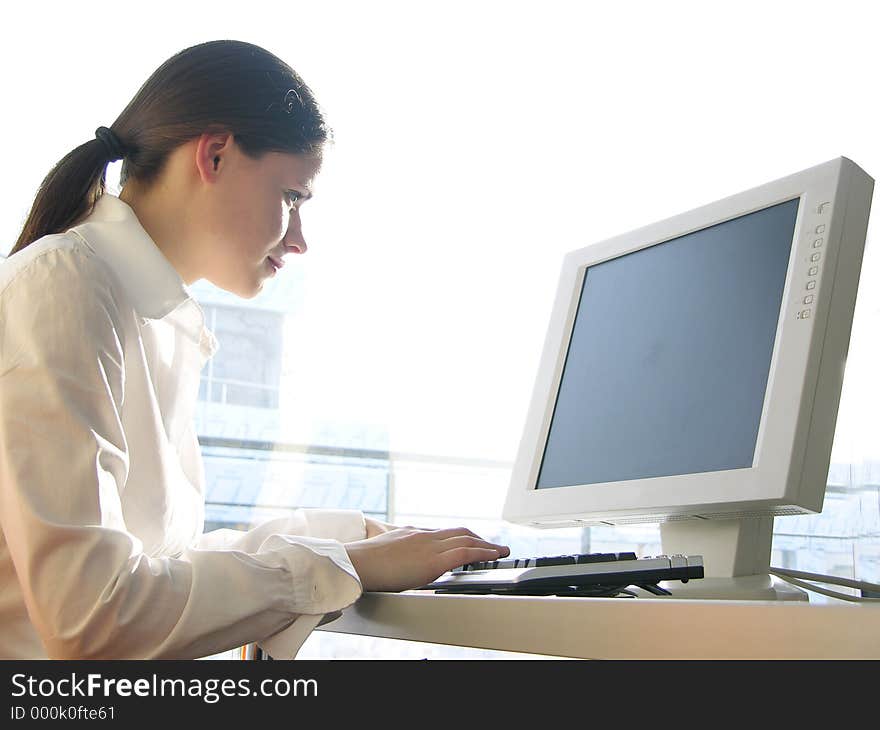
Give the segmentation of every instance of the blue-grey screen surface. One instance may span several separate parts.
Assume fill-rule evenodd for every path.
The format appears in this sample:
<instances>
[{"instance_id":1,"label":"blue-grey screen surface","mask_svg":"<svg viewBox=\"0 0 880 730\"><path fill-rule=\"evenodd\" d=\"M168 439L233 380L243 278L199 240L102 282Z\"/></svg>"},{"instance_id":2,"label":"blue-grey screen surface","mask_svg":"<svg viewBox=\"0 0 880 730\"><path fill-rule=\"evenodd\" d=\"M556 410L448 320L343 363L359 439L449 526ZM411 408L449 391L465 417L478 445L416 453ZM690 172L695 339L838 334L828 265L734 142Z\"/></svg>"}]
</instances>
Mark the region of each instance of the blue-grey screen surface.
<instances>
[{"instance_id":1,"label":"blue-grey screen surface","mask_svg":"<svg viewBox=\"0 0 880 730\"><path fill-rule=\"evenodd\" d=\"M752 466L799 202L796 198L587 268L537 484L538 489L743 468Z\"/></svg>"}]
</instances>

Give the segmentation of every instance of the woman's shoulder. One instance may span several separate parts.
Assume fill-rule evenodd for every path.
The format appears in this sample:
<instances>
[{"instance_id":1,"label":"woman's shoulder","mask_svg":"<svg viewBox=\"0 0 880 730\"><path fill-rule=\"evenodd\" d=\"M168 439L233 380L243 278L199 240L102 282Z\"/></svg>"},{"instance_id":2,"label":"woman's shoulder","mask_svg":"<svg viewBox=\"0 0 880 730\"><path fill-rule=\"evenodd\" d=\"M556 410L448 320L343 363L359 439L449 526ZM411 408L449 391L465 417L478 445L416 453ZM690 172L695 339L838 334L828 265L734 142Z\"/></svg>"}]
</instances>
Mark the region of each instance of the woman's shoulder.
<instances>
[{"instance_id":1,"label":"woman's shoulder","mask_svg":"<svg viewBox=\"0 0 880 730\"><path fill-rule=\"evenodd\" d=\"M120 333L134 313L131 299L110 265L73 230L62 233L43 236L1 262L0 269L0 331L5 331L8 320L40 322L43 329L47 320L76 321L81 322L107 316Z\"/></svg>"},{"instance_id":2,"label":"woman's shoulder","mask_svg":"<svg viewBox=\"0 0 880 730\"><path fill-rule=\"evenodd\" d=\"M44 296L56 293L62 296L67 293L107 290L115 289L115 278L111 269L75 231L69 230L63 233L45 235L0 263L0 298L5 298L16 292L28 291Z\"/></svg>"}]
</instances>

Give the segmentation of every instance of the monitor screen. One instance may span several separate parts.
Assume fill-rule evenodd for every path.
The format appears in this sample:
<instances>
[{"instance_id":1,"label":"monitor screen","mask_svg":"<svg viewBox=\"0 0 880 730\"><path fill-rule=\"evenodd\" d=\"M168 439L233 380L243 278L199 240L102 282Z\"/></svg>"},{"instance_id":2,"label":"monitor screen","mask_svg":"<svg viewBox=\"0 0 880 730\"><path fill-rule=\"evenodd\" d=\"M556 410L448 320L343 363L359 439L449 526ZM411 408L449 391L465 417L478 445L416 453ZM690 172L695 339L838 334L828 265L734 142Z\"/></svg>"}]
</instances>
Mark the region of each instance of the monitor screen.
<instances>
[{"instance_id":1,"label":"monitor screen","mask_svg":"<svg viewBox=\"0 0 880 730\"><path fill-rule=\"evenodd\" d=\"M536 485L539 489L738 469L752 466L799 204L798 197L586 268L579 302Z\"/></svg>"}]
</instances>

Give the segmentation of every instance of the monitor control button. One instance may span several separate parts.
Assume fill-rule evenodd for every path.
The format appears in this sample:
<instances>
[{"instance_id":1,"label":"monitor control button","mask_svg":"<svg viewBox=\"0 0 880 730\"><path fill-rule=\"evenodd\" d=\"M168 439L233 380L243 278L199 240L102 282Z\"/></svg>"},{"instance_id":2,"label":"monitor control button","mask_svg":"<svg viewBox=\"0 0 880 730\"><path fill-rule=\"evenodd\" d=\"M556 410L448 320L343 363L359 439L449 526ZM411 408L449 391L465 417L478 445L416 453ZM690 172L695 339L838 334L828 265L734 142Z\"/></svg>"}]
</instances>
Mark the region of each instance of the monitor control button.
<instances>
[{"instance_id":1,"label":"monitor control button","mask_svg":"<svg viewBox=\"0 0 880 730\"><path fill-rule=\"evenodd\" d=\"M812 266L808 271L809 276L814 276L818 274L818 266Z\"/></svg>"},{"instance_id":2,"label":"monitor control button","mask_svg":"<svg viewBox=\"0 0 880 730\"><path fill-rule=\"evenodd\" d=\"M824 232L826 228L825 224L821 224L816 227L815 231L818 235Z\"/></svg>"},{"instance_id":3,"label":"monitor control button","mask_svg":"<svg viewBox=\"0 0 880 730\"><path fill-rule=\"evenodd\" d=\"M815 240L812 244L814 248L818 248L822 246L823 244L823 238L820 237Z\"/></svg>"},{"instance_id":4,"label":"monitor control button","mask_svg":"<svg viewBox=\"0 0 880 730\"><path fill-rule=\"evenodd\" d=\"M814 300L814 295L811 294L804 297L803 302L805 304L812 304Z\"/></svg>"},{"instance_id":5,"label":"monitor control button","mask_svg":"<svg viewBox=\"0 0 880 730\"><path fill-rule=\"evenodd\" d=\"M801 311L798 313L798 318L803 319L809 318L810 316L811 311L810 309L806 309Z\"/></svg>"},{"instance_id":6,"label":"monitor control button","mask_svg":"<svg viewBox=\"0 0 880 730\"><path fill-rule=\"evenodd\" d=\"M815 252L817 253L812 254L810 258L810 260L814 262L819 261L821 257L821 253L819 252Z\"/></svg>"},{"instance_id":7,"label":"monitor control button","mask_svg":"<svg viewBox=\"0 0 880 730\"><path fill-rule=\"evenodd\" d=\"M809 281L806 285L806 290L811 290L815 289L816 285L816 280L811 280L813 281Z\"/></svg>"}]
</instances>

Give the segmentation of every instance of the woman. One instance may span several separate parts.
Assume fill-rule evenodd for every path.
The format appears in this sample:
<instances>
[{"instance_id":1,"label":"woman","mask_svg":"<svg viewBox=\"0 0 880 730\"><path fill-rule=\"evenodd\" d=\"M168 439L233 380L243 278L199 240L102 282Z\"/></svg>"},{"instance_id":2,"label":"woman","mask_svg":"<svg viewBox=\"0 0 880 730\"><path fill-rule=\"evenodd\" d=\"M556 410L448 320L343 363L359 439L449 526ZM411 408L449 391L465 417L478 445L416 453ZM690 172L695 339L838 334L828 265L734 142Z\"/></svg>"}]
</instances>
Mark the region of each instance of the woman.
<instances>
[{"instance_id":1,"label":"woman","mask_svg":"<svg viewBox=\"0 0 880 730\"><path fill-rule=\"evenodd\" d=\"M220 40L191 47L168 59L147 81L110 128L98 127L95 138L71 151L45 178L18 240L0 272L0 658L196 658L258 641L291 658L322 616L350 605L365 591L395 591L418 587L460 564L507 555L508 548L482 540L465 528L429 530L383 524L352 510L303 510L244 532L223 529L204 535L204 474L193 422L200 370L218 346L187 286L200 279L250 299L293 255L306 253L300 218L329 133L311 91L291 68L262 48L242 42ZM107 162L122 158L122 191L118 198L103 192Z\"/></svg>"}]
</instances>

